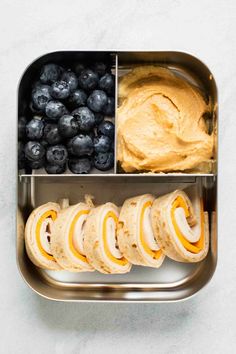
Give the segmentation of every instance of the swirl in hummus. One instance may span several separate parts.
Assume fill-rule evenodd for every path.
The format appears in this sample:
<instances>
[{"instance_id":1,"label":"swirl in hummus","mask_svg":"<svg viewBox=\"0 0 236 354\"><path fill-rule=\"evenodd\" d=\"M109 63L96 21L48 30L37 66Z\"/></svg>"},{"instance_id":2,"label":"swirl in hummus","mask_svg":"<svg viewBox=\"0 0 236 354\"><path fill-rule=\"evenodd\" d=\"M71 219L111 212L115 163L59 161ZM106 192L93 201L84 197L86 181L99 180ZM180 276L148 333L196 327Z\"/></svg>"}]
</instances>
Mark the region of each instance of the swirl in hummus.
<instances>
[{"instance_id":1,"label":"swirl in hummus","mask_svg":"<svg viewBox=\"0 0 236 354\"><path fill-rule=\"evenodd\" d=\"M214 135L208 133L204 115L211 111L210 104L207 104L199 90L166 68L154 66L144 66L136 68L122 78L119 85L119 100L121 104L118 110L118 135L117 158L124 172L146 171L159 172L183 171L197 168L202 163L212 159Z\"/></svg>"}]
</instances>

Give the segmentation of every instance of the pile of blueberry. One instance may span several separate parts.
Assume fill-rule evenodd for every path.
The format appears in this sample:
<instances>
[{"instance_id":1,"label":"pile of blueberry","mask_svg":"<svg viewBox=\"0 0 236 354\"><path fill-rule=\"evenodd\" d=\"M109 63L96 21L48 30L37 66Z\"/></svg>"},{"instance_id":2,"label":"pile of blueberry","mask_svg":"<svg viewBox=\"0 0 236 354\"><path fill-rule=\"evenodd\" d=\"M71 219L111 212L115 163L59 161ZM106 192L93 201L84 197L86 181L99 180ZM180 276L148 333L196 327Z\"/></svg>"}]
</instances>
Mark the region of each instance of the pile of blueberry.
<instances>
[{"instance_id":1,"label":"pile of blueberry","mask_svg":"<svg viewBox=\"0 0 236 354\"><path fill-rule=\"evenodd\" d=\"M56 64L50 63L43 66L39 75L39 80L33 85L29 104L30 112L30 117L20 117L18 124L18 168L30 173L34 169L38 169L44 167L47 173L52 174L64 173L68 167L71 172L76 174L89 173L93 167L105 172L114 166L114 125L112 121L115 111L115 79L110 66L103 62L96 62L87 67L81 63L77 63L72 70L63 68Z\"/></svg>"}]
</instances>

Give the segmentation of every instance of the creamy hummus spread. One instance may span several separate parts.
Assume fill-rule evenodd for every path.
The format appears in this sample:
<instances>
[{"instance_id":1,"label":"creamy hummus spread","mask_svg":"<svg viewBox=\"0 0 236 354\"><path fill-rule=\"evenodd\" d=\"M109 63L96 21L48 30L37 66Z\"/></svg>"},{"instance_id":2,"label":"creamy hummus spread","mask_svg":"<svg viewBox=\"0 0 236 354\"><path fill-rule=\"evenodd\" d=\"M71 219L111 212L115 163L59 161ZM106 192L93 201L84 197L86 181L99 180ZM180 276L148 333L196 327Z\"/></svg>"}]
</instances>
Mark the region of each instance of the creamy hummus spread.
<instances>
[{"instance_id":1,"label":"creamy hummus spread","mask_svg":"<svg viewBox=\"0 0 236 354\"><path fill-rule=\"evenodd\" d=\"M155 172L182 171L197 168L200 164L211 159L213 152L213 134L208 134L206 123L204 117L210 110L210 104L206 103L200 91L185 80L166 68L154 66L142 66L135 69L121 78L119 86L119 98L120 106L118 110L118 134L117 157L124 172L147 171Z\"/></svg>"}]
</instances>

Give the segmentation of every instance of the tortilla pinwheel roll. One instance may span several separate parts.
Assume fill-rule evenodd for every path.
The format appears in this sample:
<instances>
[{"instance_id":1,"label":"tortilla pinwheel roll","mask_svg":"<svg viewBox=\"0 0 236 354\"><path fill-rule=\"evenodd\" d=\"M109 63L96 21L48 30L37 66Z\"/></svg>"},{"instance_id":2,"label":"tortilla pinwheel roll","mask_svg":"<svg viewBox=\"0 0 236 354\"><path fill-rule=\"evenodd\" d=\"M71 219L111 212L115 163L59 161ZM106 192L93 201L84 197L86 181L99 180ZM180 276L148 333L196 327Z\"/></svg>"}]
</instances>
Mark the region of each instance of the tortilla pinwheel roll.
<instances>
[{"instance_id":1,"label":"tortilla pinwheel roll","mask_svg":"<svg viewBox=\"0 0 236 354\"><path fill-rule=\"evenodd\" d=\"M60 208L59 204L50 202L33 210L28 219L26 223L25 230L25 240L26 250L29 257L34 264L39 267L45 269L53 270L57 270L61 269L60 265L58 264L53 256L51 248L52 234L52 230L53 224L57 218Z\"/></svg>"},{"instance_id":2,"label":"tortilla pinwheel roll","mask_svg":"<svg viewBox=\"0 0 236 354\"><path fill-rule=\"evenodd\" d=\"M150 217L151 209L154 199L153 195L148 194L143 195L128 199L124 203L121 209L118 227L118 244L121 251L126 258L133 264L159 268L162 264L165 257L156 240L153 232Z\"/></svg>"},{"instance_id":3,"label":"tortilla pinwheel roll","mask_svg":"<svg viewBox=\"0 0 236 354\"><path fill-rule=\"evenodd\" d=\"M91 210L86 222L85 229L84 247L87 258L93 267L100 272L109 274L122 273L130 272L131 265L128 261L122 254L119 249L117 242L117 228L119 215L118 208L112 203L107 203Z\"/></svg>"},{"instance_id":4,"label":"tortilla pinwheel roll","mask_svg":"<svg viewBox=\"0 0 236 354\"><path fill-rule=\"evenodd\" d=\"M69 206L69 202L63 199L62 203L63 207L58 214L58 217L55 222L53 226L53 231L52 233L54 237L52 237L51 247L53 255L62 268L72 272L90 271L94 271L94 268L89 264L87 259L85 255L84 246L84 229L87 218L91 208L88 204L82 202L72 206Z\"/></svg>"},{"instance_id":5,"label":"tortilla pinwheel roll","mask_svg":"<svg viewBox=\"0 0 236 354\"><path fill-rule=\"evenodd\" d=\"M184 191L177 190L171 193L156 199L153 204L151 214L152 225L156 239L165 254L169 257L176 261L185 262L198 262L206 257L209 247L209 234L208 213L203 210L203 202L199 194L196 189L191 192L191 200Z\"/></svg>"}]
</instances>

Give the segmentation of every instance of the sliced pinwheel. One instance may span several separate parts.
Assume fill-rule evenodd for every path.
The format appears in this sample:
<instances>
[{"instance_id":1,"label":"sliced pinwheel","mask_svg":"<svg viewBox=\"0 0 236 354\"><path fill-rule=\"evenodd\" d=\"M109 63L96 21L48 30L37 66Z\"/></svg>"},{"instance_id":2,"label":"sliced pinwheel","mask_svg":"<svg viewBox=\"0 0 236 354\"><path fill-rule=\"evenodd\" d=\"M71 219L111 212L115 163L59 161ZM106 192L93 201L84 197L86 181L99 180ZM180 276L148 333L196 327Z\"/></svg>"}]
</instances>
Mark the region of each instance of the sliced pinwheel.
<instances>
[{"instance_id":1,"label":"sliced pinwheel","mask_svg":"<svg viewBox=\"0 0 236 354\"><path fill-rule=\"evenodd\" d=\"M65 201L61 201L62 206L63 204L63 209L59 212L58 217L53 226L53 235L56 235L52 239L51 247L54 256L58 263L62 268L72 272L90 271L94 271L94 268L89 264L85 254L84 247L84 229L87 218L91 208L88 204L82 202L72 206L68 207L68 203Z\"/></svg>"},{"instance_id":2,"label":"sliced pinwheel","mask_svg":"<svg viewBox=\"0 0 236 354\"><path fill-rule=\"evenodd\" d=\"M153 204L154 199L153 195L148 194L143 195L128 199L124 203L121 209L118 227L118 242L120 250L129 261L134 264L152 267L160 267L165 257L156 240L153 233L150 216L152 204Z\"/></svg>"},{"instance_id":3,"label":"sliced pinwheel","mask_svg":"<svg viewBox=\"0 0 236 354\"><path fill-rule=\"evenodd\" d=\"M84 247L87 258L93 267L100 272L112 274L117 273L125 273L130 271L131 265L128 261L122 254L119 249L117 242L117 228L119 215L118 208L112 203L107 203L92 210L89 215L85 227L85 232Z\"/></svg>"},{"instance_id":4,"label":"sliced pinwheel","mask_svg":"<svg viewBox=\"0 0 236 354\"><path fill-rule=\"evenodd\" d=\"M196 262L200 261L206 257L209 247L209 234L208 213L204 212L202 199L199 192L198 192L196 188L189 192L190 198L188 196L184 191L177 190L171 193L156 199L153 204L151 214L152 225L156 239L165 254L169 257L177 261L184 262Z\"/></svg>"},{"instance_id":5,"label":"sliced pinwheel","mask_svg":"<svg viewBox=\"0 0 236 354\"><path fill-rule=\"evenodd\" d=\"M52 234L52 228L55 221L59 212L60 208L59 204L50 202L35 209L30 215L27 221L25 229L25 240L26 250L29 257L34 264L39 267L45 269L54 270L58 270L62 268L60 266L57 262L53 256L51 248Z\"/></svg>"}]
</instances>

